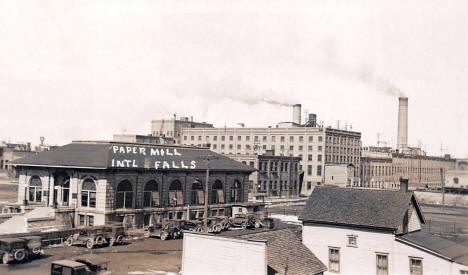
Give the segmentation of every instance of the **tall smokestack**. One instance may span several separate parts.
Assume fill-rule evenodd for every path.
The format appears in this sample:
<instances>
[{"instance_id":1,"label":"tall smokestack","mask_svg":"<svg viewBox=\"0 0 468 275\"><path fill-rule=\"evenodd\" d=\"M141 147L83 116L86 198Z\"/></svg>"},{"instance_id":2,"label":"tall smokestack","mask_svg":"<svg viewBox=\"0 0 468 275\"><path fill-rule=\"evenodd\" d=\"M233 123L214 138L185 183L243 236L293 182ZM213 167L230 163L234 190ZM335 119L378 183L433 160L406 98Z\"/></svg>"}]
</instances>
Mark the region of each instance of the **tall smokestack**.
<instances>
[{"instance_id":1,"label":"tall smokestack","mask_svg":"<svg viewBox=\"0 0 468 275\"><path fill-rule=\"evenodd\" d=\"M301 122L301 104L296 104L294 105L293 106L293 122L299 124L300 126Z\"/></svg>"},{"instance_id":2,"label":"tall smokestack","mask_svg":"<svg viewBox=\"0 0 468 275\"><path fill-rule=\"evenodd\" d=\"M399 101L398 122L398 129L397 144L397 148L401 153L408 145L408 98L406 97L399 97Z\"/></svg>"}]
</instances>

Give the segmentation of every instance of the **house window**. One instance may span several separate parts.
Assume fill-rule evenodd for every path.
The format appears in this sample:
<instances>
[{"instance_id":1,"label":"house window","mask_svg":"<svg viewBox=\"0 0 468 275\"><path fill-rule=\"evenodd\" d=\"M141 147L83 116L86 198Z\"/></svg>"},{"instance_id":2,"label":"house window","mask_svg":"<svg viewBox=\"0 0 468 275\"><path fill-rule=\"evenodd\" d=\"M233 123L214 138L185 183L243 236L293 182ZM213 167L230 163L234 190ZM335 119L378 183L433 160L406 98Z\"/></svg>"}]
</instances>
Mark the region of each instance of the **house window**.
<instances>
[{"instance_id":1,"label":"house window","mask_svg":"<svg viewBox=\"0 0 468 275\"><path fill-rule=\"evenodd\" d=\"M329 248L329 271L339 273L340 271L340 259L339 248Z\"/></svg>"},{"instance_id":2,"label":"house window","mask_svg":"<svg viewBox=\"0 0 468 275\"><path fill-rule=\"evenodd\" d=\"M217 141L217 136L213 136L213 140L216 141Z\"/></svg>"},{"instance_id":3,"label":"house window","mask_svg":"<svg viewBox=\"0 0 468 275\"><path fill-rule=\"evenodd\" d=\"M323 166L319 165L317 167L317 176L321 176L322 172L322 167Z\"/></svg>"},{"instance_id":4,"label":"house window","mask_svg":"<svg viewBox=\"0 0 468 275\"><path fill-rule=\"evenodd\" d=\"M290 136L290 142L294 142L294 136Z\"/></svg>"},{"instance_id":5,"label":"house window","mask_svg":"<svg viewBox=\"0 0 468 275\"><path fill-rule=\"evenodd\" d=\"M133 187L129 180L125 180L121 182L120 182L117 187L116 198L116 207L117 209L122 208L132 208L133 206Z\"/></svg>"},{"instance_id":6,"label":"house window","mask_svg":"<svg viewBox=\"0 0 468 275\"><path fill-rule=\"evenodd\" d=\"M313 136L309 136L308 139L309 142L312 142L313 140Z\"/></svg>"},{"instance_id":7,"label":"house window","mask_svg":"<svg viewBox=\"0 0 468 275\"><path fill-rule=\"evenodd\" d=\"M232 141L233 141L233 136L229 136L229 140Z\"/></svg>"},{"instance_id":8,"label":"house window","mask_svg":"<svg viewBox=\"0 0 468 275\"><path fill-rule=\"evenodd\" d=\"M93 180L91 179L87 179L82 183L81 198L81 206L84 207L90 207L95 208L96 206L96 186Z\"/></svg>"},{"instance_id":9,"label":"house window","mask_svg":"<svg viewBox=\"0 0 468 275\"><path fill-rule=\"evenodd\" d=\"M307 168L307 175L312 175L312 165L308 165Z\"/></svg>"},{"instance_id":10,"label":"house window","mask_svg":"<svg viewBox=\"0 0 468 275\"><path fill-rule=\"evenodd\" d=\"M388 258L387 254L377 254L376 257L376 267L377 271L376 274L379 275L388 275Z\"/></svg>"},{"instance_id":11,"label":"house window","mask_svg":"<svg viewBox=\"0 0 468 275\"><path fill-rule=\"evenodd\" d=\"M237 138L239 142L240 141L242 140L242 136L238 136Z\"/></svg>"},{"instance_id":12,"label":"house window","mask_svg":"<svg viewBox=\"0 0 468 275\"><path fill-rule=\"evenodd\" d=\"M322 161L322 155L318 155L318 161Z\"/></svg>"},{"instance_id":13,"label":"house window","mask_svg":"<svg viewBox=\"0 0 468 275\"><path fill-rule=\"evenodd\" d=\"M78 216L79 224L80 226L84 226L85 224L85 215L79 214Z\"/></svg>"},{"instance_id":14,"label":"house window","mask_svg":"<svg viewBox=\"0 0 468 275\"><path fill-rule=\"evenodd\" d=\"M311 154L308 154L308 161L312 161L313 158Z\"/></svg>"},{"instance_id":15,"label":"house window","mask_svg":"<svg viewBox=\"0 0 468 275\"><path fill-rule=\"evenodd\" d=\"M422 275L423 273L422 258L414 258L410 257L409 260L410 270L410 274L413 275Z\"/></svg>"},{"instance_id":16,"label":"house window","mask_svg":"<svg viewBox=\"0 0 468 275\"><path fill-rule=\"evenodd\" d=\"M454 177L453 179L453 183L456 184L460 183L459 182L459 178L458 177Z\"/></svg>"},{"instance_id":17,"label":"house window","mask_svg":"<svg viewBox=\"0 0 468 275\"><path fill-rule=\"evenodd\" d=\"M152 180L148 182L147 182L144 188L143 197L143 206L146 207L154 207L160 204L158 186L157 182L153 180Z\"/></svg>"},{"instance_id":18,"label":"house window","mask_svg":"<svg viewBox=\"0 0 468 275\"><path fill-rule=\"evenodd\" d=\"M88 215L87 218L87 222L88 224L86 225L90 226L94 226L94 216L90 215Z\"/></svg>"},{"instance_id":19,"label":"house window","mask_svg":"<svg viewBox=\"0 0 468 275\"><path fill-rule=\"evenodd\" d=\"M357 247L357 236L355 235L349 235L347 236L348 238L348 246L355 247ZM333 177L332 175L332 179L333 181Z\"/></svg>"},{"instance_id":20,"label":"house window","mask_svg":"<svg viewBox=\"0 0 468 275\"><path fill-rule=\"evenodd\" d=\"M224 141L225 141L225 136L221 136L221 140Z\"/></svg>"}]
</instances>

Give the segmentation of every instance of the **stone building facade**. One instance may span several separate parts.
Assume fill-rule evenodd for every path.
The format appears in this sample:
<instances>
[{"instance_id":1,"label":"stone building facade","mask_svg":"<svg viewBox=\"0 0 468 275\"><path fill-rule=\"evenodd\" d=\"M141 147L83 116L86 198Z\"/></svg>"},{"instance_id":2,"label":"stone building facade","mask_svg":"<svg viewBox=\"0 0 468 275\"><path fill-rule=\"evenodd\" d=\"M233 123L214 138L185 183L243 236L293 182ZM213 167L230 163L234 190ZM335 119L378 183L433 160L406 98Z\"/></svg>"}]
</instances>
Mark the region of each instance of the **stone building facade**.
<instances>
[{"instance_id":1,"label":"stone building facade","mask_svg":"<svg viewBox=\"0 0 468 275\"><path fill-rule=\"evenodd\" d=\"M266 198L275 197L283 198L298 197L301 192L303 173L300 169L299 170L301 158L297 157L283 156L278 156L273 153L275 152L267 149L267 152L261 155L226 155L231 158L250 166L258 170L250 175L250 179L252 183L251 191L249 195L251 197L262 197Z\"/></svg>"},{"instance_id":2,"label":"stone building facade","mask_svg":"<svg viewBox=\"0 0 468 275\"><path fill-rule=\"evenodd\" d=\"M247 203L249 174L255 170L251 167L204 149L175 146L155 145L154 146L111 142L75 142L53 150L17 160L14 164L19 172L18 202L36 205L44 205L73 210L73 223L77 226L101 225L116 222L122 222L132 227L140 227L149 223L152 215L156 219L196 219L204 216L205 185L207 164L206 158L211 159L209 164L210 174L208 187L209 215L230 215L231 204Z\"/></svg>"}]
</instances>

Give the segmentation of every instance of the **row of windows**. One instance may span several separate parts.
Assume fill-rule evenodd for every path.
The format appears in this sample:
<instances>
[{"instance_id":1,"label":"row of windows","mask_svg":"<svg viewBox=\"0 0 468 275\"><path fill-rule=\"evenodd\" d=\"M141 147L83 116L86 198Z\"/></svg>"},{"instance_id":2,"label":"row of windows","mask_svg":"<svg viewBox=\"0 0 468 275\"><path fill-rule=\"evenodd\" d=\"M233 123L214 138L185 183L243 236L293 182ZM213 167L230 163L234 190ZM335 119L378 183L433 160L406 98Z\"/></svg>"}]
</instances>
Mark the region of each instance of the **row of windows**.
<instances>
[{"instance_id":1,"label":"row of windows","mask_svg":"<svg viewBox=\"0 0 468 275\"><path fill-rule=\"evenodd\" d=\"M250 135L242 136L220 136L214 135L216 136L207 136L205 137L205 141L209 142L211 137L213 141L218 141L218 137L219 137L221 141L225 141L227 138L230 142L235 140L240 141L246 140L244 141L248 141L252 140ZM185 134L183 138L186 142L189 138L191 142L197 139L198 141L202 141L202 137L201 135L197 136L187 136ZM281 142L285 142L286 138L285 136L270 136L270 141L275 143L278 139ZM304 142L304 136L289 136L289 142L295 142L296 138L297 137L298 142ZM264 142L268 142L268 136L261 136L261 140ZM258 142L260 141L260 136L253 136L253 141ZM308 140L309 142L313 142L314 138L313 136L308 136ZM322 136L318 136L317 140L318 142L322 142L323 141L323 137Z\"/></svg>"},{"instance_id":2,"label":"row of windows","mask_svg":"<svg viewBox=\"0 0 468 275\"><path fill-rule=\"evenodd\" d=\"M259 191L266 191L267 189L267 183L268 185L268 189L271 190L286 190L288 185L288 181L285 180L285 181L282 180L278 182L279 181L268 181L264 180L266 181L259 181L257 187ZM295 182L289 186L289 189L292 190L297 190L297 181L293 181Z\"/></svg>"},{"instance_id":3,"label":"row of windows","mask_svg":"<svg viewBox=\"0 0 468 275\"><path fill-rule=\"evenodd\" d=\"M236 147L237 150L243 150L241 149L250 150L258 150L260 147L259 145L256 145L252 146L247 144L247 145L242 146L241 144L237 144ZM234 144L221 144L219 147L222 150L226 149L226 145L229 150L233 150L234 148ZM218 149L218 145L219 144L211 144L211 148L214 150ZM281 145L278 147L280 151L284 151L286 147L284 146L286 145ZM296 147L293 145L291 145L288 147L290 151L294 151ZM304 147L301 145L297 146L298 151L303 151ZM264 151L265 150L269 149L267 145L262 145L261 147ZM317 151L322 152L323 148L322 146L317 146ZM276 146L271 144L270 149L272 150L276 150ZM313 150L313 146L308 146L308 151L312 151Z\"/></svg>"},{"instance_id":4,"label":"row of windows","mask_svg":"<svg viewBox=\"0 0 468 275\"><path fill-rule=\"evenodd\" d=\"M346 156L330 155L327 154L326 156L326 160L327 162L338 163L359 163L359 157Z\"/></svg>"},{"instance_id":5,"label":"row of windows","mask_svg":"<svg viewBox=\"0 0 468 275\"><path fill-rule=\"evenodd\" d=\"M329 271L331 272L340 273L340 248L334 247L329 247ZM388 253L376 253L376 275L389 275ZM423 265L422 258L416 257L409 257L409 271L411 275L423 275ZM352 237L356 236L349 236L348 246L357 246L356 239ZM350 243L354 240L354 244Z\"/></svg>"},{"instance_id":6,"label":"row of windows","mask_svg":"<svg viewBox=\"0 0 468 275\"><path fill-rule=\"evenodd\" d=\"M330 146L326 146L327 153L342 154L360 154L360 149L358 148L350 148L340 147Z\"/></svg>"},{"instance_id":7,"label":"row of windows","mask_svg":"<svg viewBox=\"0 0 468 275\"><path fill-rule=\"evenodd\" d=\"M326 142L329 143L335 144L350 145L360 145L360 140L356 138L352 138L336 136L327 136Z\"/></svg>"},{"instance_id":8,"label":"row of windows","mask_svg":"<svg viewBox=\"0 0 468 275\"><path fill-rule=\"evenodd\" d=\"M261 161L259 164L259 170L262 171L268 171L268 168L269 170L274 172L278 171L278 167L279 168L279 172L287 172L289 169L289 163L287 162L270 161L270 167L268 167L268 161ZM291 163L291 164L293 167L293 171L298 171L298 163Z\"/></svg>"},{"instance_id":9,"label":"row of windows","mask_svg":"<svg viewBox=\"0 0 468 275\"><path fill-rule=\"evenodd\" d=\"M321 165L317 165L317 167L316 172L317 176L321 176L322 174L322 167ZM307 175L311 176L312 174L312 165L307 165Z\"/></svg>"},{"instance_id":10,"label":"row of windows","mask_svg":"<svg viewBox=\"0 0 468 275\"><path fill-rule=\"evenodd\" d=\"M371 174L372 176L376 175L377 176L392 175L395 173L431 173L437 176L438 176L440 172L440 168L422 168L416 167L394 166L373 166L363 165L363 170L365 174Z\"/></svg>"}]
</instances>

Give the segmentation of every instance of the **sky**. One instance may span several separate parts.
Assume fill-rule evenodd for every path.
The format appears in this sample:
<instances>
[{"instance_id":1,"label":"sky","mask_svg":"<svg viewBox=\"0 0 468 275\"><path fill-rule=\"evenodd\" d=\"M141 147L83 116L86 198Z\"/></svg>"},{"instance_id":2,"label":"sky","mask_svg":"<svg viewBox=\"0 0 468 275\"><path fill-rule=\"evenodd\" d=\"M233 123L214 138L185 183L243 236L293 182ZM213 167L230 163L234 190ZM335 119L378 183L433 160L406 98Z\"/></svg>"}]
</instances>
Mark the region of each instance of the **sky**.
<instances>
[{"instance_id":1,"label":"sky","mask_svg":"<svg viewBox=\"0 0 468 275\"><path fill-rule=\"evenodd\" d=\"M73 140L110 140L113 134L150 134L152 119L193 116L195 121L205 121L219 127L234 127L243 122L248 127L275 126L278 121L292 121L292 104L301 103L303 113L315 113L325 126L348 125L348 129L361 132L363 145L376 145L378 140L392 146L396 146L398 95L409 96L409 145L420 145L431 155L451 154L457 157L468 157L468 50L468 2L464 0L442 1L433 0L417 1L211 1L17 1L2 0L0 5L0 141L39 143L39 136L45 136L47 144L63 145Z\"/></svg>"}]
</instances>

